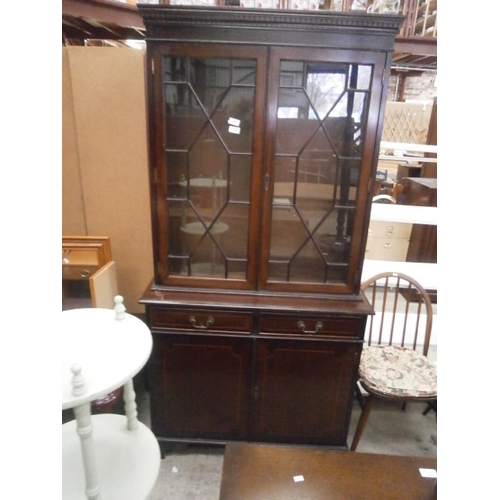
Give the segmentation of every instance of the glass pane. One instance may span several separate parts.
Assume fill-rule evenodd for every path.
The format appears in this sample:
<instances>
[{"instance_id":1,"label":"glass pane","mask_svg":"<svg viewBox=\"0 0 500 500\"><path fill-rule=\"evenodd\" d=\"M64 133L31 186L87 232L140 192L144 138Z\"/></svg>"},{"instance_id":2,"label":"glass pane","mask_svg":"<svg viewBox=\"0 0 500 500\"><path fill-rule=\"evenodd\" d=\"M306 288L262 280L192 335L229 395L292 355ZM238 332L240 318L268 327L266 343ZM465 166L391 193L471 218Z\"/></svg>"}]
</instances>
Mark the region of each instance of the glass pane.
<instances>
[{"instance_id":1,"label":"glass pane","mask_svg":"<svg viewBox=\"0 0 500 500\"><path fill-rule=\"evenodd\" d=\"M249 208L249 204L229 204L223 211L219 220L228 226L227 234L224 238L221 243L222 250L226 259L245 259L246 257L248 234Z\"/></svg>"},{"instance_id":2,"label":"glass pane","mask_svg":"<svg viewBox=\"0 0 500 500\"><path fill-rule=\"evenodd\" d=\"M237 88L228 92L215 111L212 117L212 123L222 142L229 152L244 153L250 153L252 146L253 118L253 88Z\"/></svg>"},{"instance_id":3,"label":"glass pane","mask_svg":"<svg viewBox=\"0 0 500 500\"><path fill-rule=\"evenodd\" d=\"M181 181L186 179L188 168L188 156L187 152L166 152L165 156L167 164L169 165L169 169L167 171L167 193L168 198L178 198L186 195L185 190L181 189Z\"/></svg>"},{"instance_id":4,"label":"glass pane","mask_svg":"<svg viewBox=\"0 0 500 500\"><path fill-rule=\"evenodd\" d=\"M167 164L168 246L169 275L226 278L246 278L249 205L252 156L256 61L244 59L196 58L167 56L163 58L164 67L165 117L165 160Z\"/></svg>"},{"instance_id":5,"label":"glass pane","mask_svg":"<svg viewBox=\"0 0 500 500\"><path fill-rule=\"evenodd\" d=\"M281 61L278 95L277 126L270 252L268 278L273 281L324 283L342 282L346 280L359 173L368 105L372 70L370 66L330 62Z\"/></svg>"},{"instance_id":6,"label":"glass pane","mask_svg":"<svg viewBox=\"0 0 500 500\"><path fill-rule=\"evenodd\" d=\"M249 155L230 155L229 174L229 184L228 186L229 192L228 196L230 201L241 201L250 202L250 194L252 157Z\"/></svg>"},{"instance_id":7,"label":"glass pane","mask_svg":"<svg viewBox=\"0 0 500 500\"><path fill-rule=\"evenodd\" d=\"M209 124L204 128L203 132L192 145L189 152L189 170L188 174L191 179L200 178L212 178L227 179L228 157L228 152L214 129Z\"/></svg>"}]
</instances>

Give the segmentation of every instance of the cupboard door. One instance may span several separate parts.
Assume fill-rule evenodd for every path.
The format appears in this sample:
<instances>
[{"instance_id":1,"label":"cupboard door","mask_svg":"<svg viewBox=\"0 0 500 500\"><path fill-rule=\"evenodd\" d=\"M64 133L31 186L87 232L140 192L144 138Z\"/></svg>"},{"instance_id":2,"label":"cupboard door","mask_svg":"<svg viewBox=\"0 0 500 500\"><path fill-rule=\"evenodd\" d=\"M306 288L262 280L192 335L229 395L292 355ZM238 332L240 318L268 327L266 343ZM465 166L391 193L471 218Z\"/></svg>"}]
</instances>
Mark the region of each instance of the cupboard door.
<instances>
[{"instance_id":1,"label":"cupboard door","mask_svg":"<svg viewBox=\"0 0 500 500\"><path fill-rule=\"evenodd\" d=\"M198 286L255 289L255 259L257 235L252 227L258 225L258 202L254 201L261 180L262 152L261 143L265 86L265 49L261 47L236 47L232 45L185 43L171 43L166 47L157 48L154 57L155 67L162 68L155 76L155 125L161 139L155 143L155 179L157 194L156 218L158 239L157 251L157 282L161 284L193 285L197 279Z\"/></svg>"},{"instance_id":2,"label":"cupboard door","mask_svg":"<svg viewBox=\"0 0 500 500\"><path fill-rule=\"evenodd\" d=\"M275 139L269 142L266 156L267 174L271 182L265 216L269 238L260 277L261 288L312 291L324 290L350 293L354 292L359 277L357 273L364 250L367 220L367 202L377 140L377 119L382 103L382 85L372 83L381 80L386 61L386 54L322 49L278 48L271 48L268 111L268 137Z\"/></svg>"},{"instance_id":3,"label":"cupboard door","mask_svg":"<svg viewBox=\"0 0 500 500\"><path fill-rule=\"evenodd\" d=\"M256 375L252 391L254 408L252 415L250 440L269 442L320 445L345 446L351 412L358 353L360 349L360 343L353 342L259 339L257 345Z\"/></svg>"},{"instance_id":4,"label":"cupboard door","mask_svg":"<svg viewBox=\"0 0 500 500\"><path fill-rule=\"evenodd\" d=\"M252 343L251 339L217 336L162 334L153 332L154 346L149 365L152 430L156 435L166 439L242 440L246 439L248 422Z\"/></svg>"}]
</instances>

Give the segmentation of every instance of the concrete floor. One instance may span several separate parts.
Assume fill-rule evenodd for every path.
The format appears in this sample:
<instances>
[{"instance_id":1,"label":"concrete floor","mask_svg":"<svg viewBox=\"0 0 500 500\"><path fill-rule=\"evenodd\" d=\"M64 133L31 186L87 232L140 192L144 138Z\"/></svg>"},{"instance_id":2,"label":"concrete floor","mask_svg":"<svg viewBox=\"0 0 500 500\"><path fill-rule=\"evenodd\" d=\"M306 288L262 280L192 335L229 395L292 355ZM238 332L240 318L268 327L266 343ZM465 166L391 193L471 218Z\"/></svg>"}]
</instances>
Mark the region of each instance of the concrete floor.
<instances>
[{"instance_id":1,"label":"concrete floor","mask_svg":"<svg viewBox=\"0 0 500 500\"><path fill-rule=\"evenodd\" d=\"M435 412L431 411L425 416L421 414L427 406L422 404L408 404L405 411L401 411L401 406L376 404L372 411L365 431L358 446L358 452L398 455L423 456L437 457L437 424ZM218 500L219 494L224 447L184 447L186 448L169 452L162 461L159 476L150 500ZM348 441L351 441L360 412L359 404L354 405Z\"/></svg>"}]
</instances>

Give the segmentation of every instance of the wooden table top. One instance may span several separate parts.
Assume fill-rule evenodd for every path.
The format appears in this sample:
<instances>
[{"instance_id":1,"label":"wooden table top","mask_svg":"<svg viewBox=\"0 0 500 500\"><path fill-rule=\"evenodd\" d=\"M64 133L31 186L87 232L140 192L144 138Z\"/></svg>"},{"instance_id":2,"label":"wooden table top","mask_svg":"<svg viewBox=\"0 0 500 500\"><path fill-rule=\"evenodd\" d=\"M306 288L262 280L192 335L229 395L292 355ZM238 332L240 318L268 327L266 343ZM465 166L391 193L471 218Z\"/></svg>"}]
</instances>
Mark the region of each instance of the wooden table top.
<instances>
[{"instance_id":1,"label":"wooden table top","mask_svg":"<svg viewBox=\"0 0 500 500\"><path fill-rule=\"evenodd\" d=\"M431 500L436 498L437 478L422 477L420 468L437 470L437 459L427 457L405 457L288 446L228 443L225 450L219 500L385 500Z\"/></svg>"}]
</instances>

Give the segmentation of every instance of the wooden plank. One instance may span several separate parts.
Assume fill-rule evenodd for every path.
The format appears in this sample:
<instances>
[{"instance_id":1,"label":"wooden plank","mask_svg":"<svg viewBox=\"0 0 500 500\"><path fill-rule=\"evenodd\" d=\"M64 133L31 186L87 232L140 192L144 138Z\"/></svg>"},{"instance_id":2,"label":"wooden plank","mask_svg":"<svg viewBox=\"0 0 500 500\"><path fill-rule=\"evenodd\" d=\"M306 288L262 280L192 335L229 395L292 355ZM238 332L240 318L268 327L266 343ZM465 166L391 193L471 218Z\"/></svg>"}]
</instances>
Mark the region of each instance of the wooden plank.
<instances>
[{"instance_id":1,"label":"wooden plank","mask_svg":"<svg viewBox=\"0 0 500 500\"><path fill-rule=\"evenodd\" d=\"M112 309L114 308L114 298L118 293L117 280L116 265L114 261L111 261L94 274L89 280L93 307Z\"/></svg>"},{"instance_id":2,"label":"wooden plank","mask_svg":"<svg viewBox=\"0 0 500 500\"><path fill-rule=\"evenodd\" d=\"M433 153L437 154L438 150L438 146L436 145L421 144L413 143L401 143L397 142L381 141L380 146L380 150L386 149L397 150L401 150L415 152L424 152Z\"/></svg>"},{"instance_id":3,"label":"wooden plank","mask_svg":"<svg viewBox=\"0 0 500 500\"><path fill-rule=\"evenodd\" d=\"M137 6L128 3L109 0L62 0L62 15L73 16L79 18L89 19L95 22L101 22L112 23L119 26L144 30L144 25L141 17L138 12Z\"/></svg>"},{"instance_id":4,"label":"wooden plank","mask_svg":"<svg viewBox=\"0 0 500 500\"><path fill-rule=\"evenodd\" d=\"M407 274L416 280L427 290L438 290L438 272L437 263L425 263L377 260L365 259L364 261L361 282L365 281L371 277L381 272L395 272Z\"/></svg>"},{"instance_id":5,"label":"wooden plank","mask_svg":"<svg viewBox=\"0 0 500 500\"><path fill-rule=\"evenodd\" d=\"M375 221L391 221L397 223L406 223L430 225L437 225L437 217L438 219L437 207L418 206L410 205L384 204L382 203L372 203L370 220Z\"/></svg>"}]
</instances>

